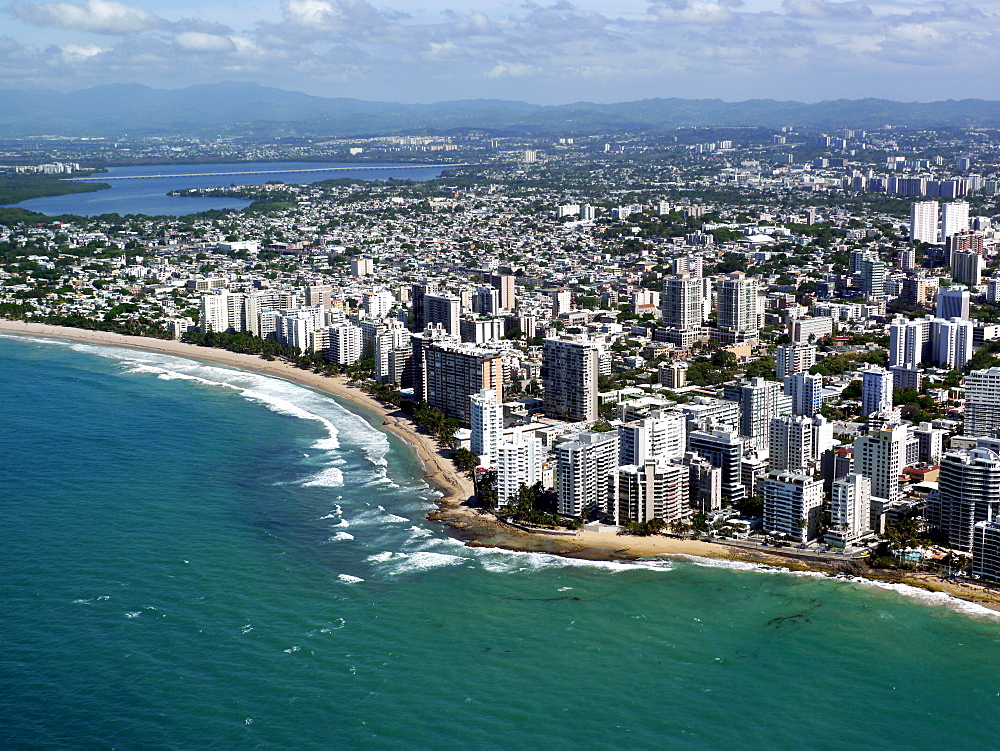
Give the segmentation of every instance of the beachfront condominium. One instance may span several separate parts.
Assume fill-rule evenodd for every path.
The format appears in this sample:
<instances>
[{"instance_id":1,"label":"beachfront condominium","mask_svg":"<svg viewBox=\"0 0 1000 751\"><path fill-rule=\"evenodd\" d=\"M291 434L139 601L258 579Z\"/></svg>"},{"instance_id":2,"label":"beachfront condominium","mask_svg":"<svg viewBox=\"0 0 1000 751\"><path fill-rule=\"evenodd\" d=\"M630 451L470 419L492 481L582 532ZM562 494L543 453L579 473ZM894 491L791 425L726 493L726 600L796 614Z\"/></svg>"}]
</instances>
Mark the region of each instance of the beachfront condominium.
<instances>
[{"instance_id":1,"label":"beachfront condominium","mask_svg":"<svg viewBox=\"0 0 1000 751\"><path fill-rule=\"evenodd\" d=\"M901 497L900 480L906 457L907 427L900 425L890 425L858 438L854 441L854 471L871 479L873 496L891 503L897 501Z\"/></svg>"},{"instance_id":2,"label":"beachfront condominium","mask_svg":"<svg viewBox=\"0 0 1000 751\"><path fill-rule=\"evenodd\" d=\"M987 580L996 581L1000 580L1000 518L990 521L981 521L974 526L971 570L973 575Z\"/></svg>"},{"instance_id":3,"label":"beachfront condominium","mask_svg":"<svg viewBox=\"0 0 1000 751\"><path fill-rule=\"evenodd\" d=\"M692 507L701 513L709 514L722 508L722 470L718 467L713 466L708 460L694 452L687 452L682 460L682 464L688 469L689 487L689 501Z\"/></svg>"},{"instance_id":4,"label":"beachfront condominium","mask_svg":"<svg viewBox=\"0 0 1000 751\"><path fill-rule=\"evenodd\" d=\"M705 301L711 297L710 280L685 273L665 278L660 299L660 307L664 325L670 328L685 330L697 330L704 324L706 306Z\"/></svg>"},{"instance_id":5,"label":"beachfront condominium","mask_svg":"<svg viewBox=\"0 0 1000 751\"><path fill-rule=\"evenodd\" d=\"M497 459L497 452L503 438L504 423L503 404L497 400L495 391L491 389L484 389L470 397L471 426L470 445L471 451L480 457L480 465L489 468L495 466Z\"/></svg>"},{"instance_id":6,"label":"beachfront condominium","mask_svg":"<svg viewBox=\"0 0 1000 751\"><path fill-rule=\"evenodd\" d=\"M821 375L816 375L799 372L784 377L783 393L791 399L791 410L793 414L811 416L820 409L822 402L823 379Z\"/></svg>"},{"instance_id":7,"label":"beachfront condominium","mask_svg":"<svg viewBox=\"0 0 1000 751\"><path fill-rule=\"evenodd\" d=\"M751 336L756 335L759 327L760 304L758 294L758 281L742 272L734 272L720 278L717 283L718 299L718 311L717 324L720 331L734 332Z\"/></svg>"},{"instance_id":8,"label":"beachfront condominium","mask_svg":"<svg viewBox=\"0 0 1000 751\"><path fill-rule=\"evenodd\" d=\"M608 513L614 476L618 468L618 437L616 432L582 432L572 439L555 446L556 464L556 480L559 513L570 516L589 515L596 512Z\"/></svg>"},{"instance_id":9,"label":"beachfront condominium","mask_svg":"<svg viewBox=\"0 0 1000 751\"><path fill-rule=\"evenodd\" d=\"M910 234L912 242L921 242L933 244L938 242L938 223L939 205L937 201L924 201L911 203L910 224Z\"/></svg>"},{"instance_id":10,"label":"beachfront condominium","mask_svg":"<svg viewBox=\"0 0 1000 751\"><path fill-rule=\"evenodd\" d=\"M741 476L742 462L744 454L744 439L734 431L714 430L696 430L688 434L688 451L696 454L721 470L721 492L723 500L733 503L740 501L747 495Z\"/></svg>"},{"instance_id":11,"label":"beachfront condominium","mask_svg":"<svg viewBox=\"0 0 1000 751\"><path fill-rule=\"evenodd\" d=\"M625 465L641 465L650 459L669 461L679 461L685 454L687 417L681 412L662 410L652 410L648 417L622 425L618 428L620 443L620 462Z\"/></svg>"},{"instance_id":12,"label":"beachfront condominium","mask_svg":"<svg viewBox=\"0 0 1000 751\"><path fill-rule=\"evenodd\" d=\"M816 362L816 347L806 343L794 343L777 347L775 356L776 368L776 377L780 382L787 376L797 373L807 373Z\"/></svg>"},{"instance_id":13,"label":"beachfront condominium","mask_svg":"<svg viewBox=\"0 0 1000 751\"><path fill-rule=\"evenodd\" d=\"M764 529L771 534L782 534L804 543L816 537L822 520L823 500L823 481L810 476L791 472L777 472L771 471L760 483L761 494L764 499Z\"/></svg>"},{"instance_id":14,"label":"beachfront condominium","mask_svg":"<svg viewBox=\"0 0 1000 751\"><path fill-rule=\"evenodd\" d=\"M893 376L892 372L880 367L871 366L861 370L862 376L862 414L868 415L888 412L893 409Z\"/></svg>"},{"instance_id":15,"label":"beachfront condominium","mask_svg":"<svg viewBox=\"0 0 1000 751\"><path fill-rule=\"evenodd\" d=\"M639 465L619 466L615 481L612 515L616 524L622 524L627 521L642 522L659 519L669 523L687 520L692 514L689 499L690 489L689 468L678 464L669 464L650 459Z\"/></svg>"},{"instance_id":16,"label":"beachfront condominium","mask_svg":"<svg viewBox=\"0 0 1000 751\"><path fill-rule=\"evenodd\" d=\"M995 436L1000 429L1000 368L971 371L965 380L965 393L966 401L964 434L975 436Z\"/></svg>"},{"instance_id":17,"label":"beachfront condominium","mask_svg":"<svg viewBox=\"0 0 1000 751\"><path fill-rule=\"evenodd\" d=\"M420 373L418 377L421 392L418 396L431 406L440 409L445 415L457 419L463 426L469 426L471 419L471 396L489 388L494 392L498 401L503 399L503 372L502 357L499 352L467 344L444 343L432 343L421 347ZM414 343L420 338L413 337Z\"/></svg>"},{"instance_id":18,"label":"beachfront condominium","mask_svg":"<svg viewBox=\"0 0 1000 751\"><path fill-rule=\"evenodd\" d=\"M328 347L325 352L325 356L328 361L343 365L352 365L360 360L362 355L362 329L346 322L328 328Z\"/></svg>"},{"instance_id":19,"label":"beachfront condominium","mask_svg":"<svg viewBox=\"0 0 1000 751\"><path fill-rule=\"evenodd\" d=\"M544 340L541 374L544 388L544 406L548 414L576 421L592 421L598 418L598 399L599 349L596 343L583 338L567 339L548 338Z\"/></svg>"},{"instance_id":20,"label":"beachfront condominium","mask_svg":"<svg viewBox=\"0 0 1000 751\"><path fill-rule=\"evenodd\" d=\"M497 448L496 468L498 504L506 505L522 486L531 487L543 480L545 450L540 438L525 435L521 429L515 427L508 439L500 443Z\"/></svg>"},{"instance_id":21,"label":"beachfront condominium","mask_svg":"<svg viewBox=\"0 0 1000 751\"><path fill-rule=\"evenodd\" d=\"M993 520L1000 511L1000 455L986 448L977 448L966 451L947 451L941 461L937 495L929 500L927 512L928 521L932 526L936 526L951 548L967 551L972 550L974 529L976 523Z\"/></svg>"},{"instance_id":22,"label":"beachfront condominium","mask_svg":"<svg viewBox=\"0 0 1000 751\"><path fill-rule=\"evenodd\" d=\"M841 547L846 547L871 530L871 479L862 475L853 473L832 482L831 495L831 526L825 537L826 542Z\"/></svg>"},{"instance_id":23,"label":"beachfront condominium","mask_svg":"<svg viewBox=\"0 0 1000 751\"><path fill-rule=\"evenodd\" d=\"M740 403L740 412L739 433L746 438L747 448L756 451L765 451L768 447L770 422L773 417L792 413L792 399L783 392L782 384L757 377L749 381L736 384L727 384L724 388L725 399Z\"/></svg>"}]
</instances>

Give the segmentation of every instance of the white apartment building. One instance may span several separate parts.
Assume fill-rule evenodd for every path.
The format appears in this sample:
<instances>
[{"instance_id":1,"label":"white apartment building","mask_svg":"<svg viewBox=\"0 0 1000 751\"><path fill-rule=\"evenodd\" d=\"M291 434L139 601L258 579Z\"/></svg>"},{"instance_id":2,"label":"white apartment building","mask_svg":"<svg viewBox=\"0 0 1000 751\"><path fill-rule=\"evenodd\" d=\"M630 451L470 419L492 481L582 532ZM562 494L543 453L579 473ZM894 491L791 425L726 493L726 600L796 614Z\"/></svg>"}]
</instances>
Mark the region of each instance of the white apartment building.
<instances>
[{"instance_id":1,"label":"white apartment building","mask_svg":"<svg viewBox=\"0 0 1000 751\"><path fill-rule=\"evenodd\" d=\"M892 372L882 368L873 366L862 369L862 408L863 414L867 415L893 411L893 376Z\"/></svg>"},{"instance_id":2,"label":"white apartment building","mask_svg":"<svg viewBox=\"0 0 1000 751\"><path fill-rule=\"evenodd\" d=\"M808 417L797 415L787 415L772 418L770 428L769 453L770 471L791 472L797 474L804 474L812 470L815 460L813 421Z\"/></svg>"},{"instance_id":3,"label":"white apartment building","mask_svg":"<svg viewBox=\"0 0 1000 751\"><path fill-rule=\"evenodd\" d=\"M498 450L503 438L504 421L503 406L497 399L495 391L491 389L484 389L478 393L470 396L470 423L471 427L470 450L480 457L480 465L489 468L496 465Z\"/></svg>"},{"instance_id":4,"label":"white apartment building","mask_svg":"<svg viewBox=\"0 0 1000 751\"><path fill-rule=\"evenodd\" d=\"M645 522L655 518L668 522L682 521L690 517L692 512L689 502L690 483L689 468L681 465L667 464L651 459L640 465L620 466L617 471L613 516L616 524L622 524L627 520Z\"/></svg>"},{"instance_id":5,"label":"white apartment building","mask_svg":"<svg viewBox=\"0 0 1000 751\"><path fill-rule=\"evenodd\" d=\"M647 418L621 425L618 430L620 443L620 462L625 465L642 465L649 459L660 460L669 462L680 461L685 453L687 428L687 419L683 413L663 410L653 410Z\"/></svg>"},{"instance_id":6,"label":"white apartment building","mask_svg":"<svg viewBox=\"0 0 1000 751\"><path fill-rule=\"evenodd\" d=\"M1000 368L995 367L985 370L974 370L965 378L965 388L966 404L964 433L974 436L994 436L1000 428Z\"/></svg>"},{"instance_id":7,"label":"white apartment building","mask_svg":"<svg viewBox=\"0 0 1000 751\"><path fill-rule=\"evenodd\" d=\"M938 242L938 225L939 205L937 201L924 201L911 204L910 223L910 234L912 242L922 242L934 244Z\"/></svg>"},{"instance_id":8,"label":"white apartment building","mask_svg":"<svg viewBox=\"0 0 1000 751\"><path fill-rule=\"evenodd\" d=\"M891 502L897 501L901 496L899 479L905 465L907 430L905 426L898 425L886 427L854 441L854 461L855 471L871 479L873 496Z\"/></svg>"},{"instance_id":9,"label":"white apartment building","mask_svg":"<svg viewBox=\"0 0 1000 751\"><path fill-rule=\"evenodd\" d=\"M782 380L787 376L797 373L806 373L816 362L816 347L806 343L795 343L788 345L776 347L776 376L778 380Z\"/></svg>"},{"instance_id":10,"label":"white apartment building","mask_svg":"<svg viewBox=\"0 0 1000 751\"><path fill-rule=\"evenodd\" d=\"M521 429L514 429L508 439L497 446L496 464L498 505L506 505L522 486L530 487L543 481L545 450L540 438L525 436Z\"/></svg>"},{"instance_id":11,"label":"white apartment building","mask_svg":"<svg viewBox=\"0 0 1000 751\"><path fill-rule=\"evenodd\" d=\"M844 547L871 530L871 479L861 474L850 474L845 477L835 480L832 485L831 496L831 528L825 537L828 543Z\"/></svg>"},{"instance_id":12,"label":"white apartment building","mask_svg":"<svg viewBox=\"0 0 1000 751\"><path fill-rule=\"evenodd\" d=\"M582 432L572 440L556 445L556 481L559 513L570 516L578 516L596 511L608 512L613 478L618 468L618 434L610 432Z\"/></svg>"},{"instance_id":13,"label":"white apartment building","mask_svg":"<svg viewBox=\"0 0 1000 751\"><path fill-rule=\"evenodd\" d=\"M816 537L816 531L822 519L823 493L823 481L810 476L788 472L776 472L772 471L761 481L760 486L764 501L764 527L769 533L786 535L804 543Z\"/></svg>"},{"instance_id":14,"label":"white apartment building","mask_svg":"<svg viewBox=\"0 0 1000 751\"><path fill-rule=\"evenodd\" d=\"M942 242L951 236L959 232L964 232L969 230L969 204L965 201L955 201L944 203L941 207L941 240Z\"/></svg>"},{"instance_id":15,"label":"white apartment building","mask_svg":"<svg viewBox=\"0 0 1000 751\"><path fill-rule=\"evenodd\" d=\"M598 418L598 401L599 349L596 343L585 339L559 339L549 338L544 341L541 375L543 380L545 409L550 414L576 421L592 421Z\"/></svg>"}]
</instances>

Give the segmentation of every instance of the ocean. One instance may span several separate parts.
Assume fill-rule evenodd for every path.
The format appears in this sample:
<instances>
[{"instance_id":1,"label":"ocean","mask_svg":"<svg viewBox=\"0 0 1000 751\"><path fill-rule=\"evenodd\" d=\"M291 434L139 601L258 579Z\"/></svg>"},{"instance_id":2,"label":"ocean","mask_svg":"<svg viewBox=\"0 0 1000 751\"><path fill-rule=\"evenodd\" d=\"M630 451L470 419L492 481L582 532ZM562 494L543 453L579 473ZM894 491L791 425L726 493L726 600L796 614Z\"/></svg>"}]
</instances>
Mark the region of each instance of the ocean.
<instances>
[{"instance_id":1,"label":"ocean","mask_svg":"<svg viewBox=\"0 0 1000 751\"><path fill-rule=\"evenodd\" d=\"M176 357L96 346L0 336L0 592L0 748L284 749L417 748L923 749L996 747L1000 741L1000 622L979 608L945 598L751 566L699 560L587 562L546 555L466 547L426 518L435 498L406 447L378 429L375 416L354 413L327 396L279 380Z\"/></svg>"},{"instance_id":2,"label":"ocean","mask_svg":"<svg viewBox=\"0 0 1000 751\"><path fill-rule=\"evenodd\" d=\"M89 192L37 198L10 205L53 216L68 214L80 216L94 216L107 213L179 216L211 210L240 209L250 205L251 201L235 198L168 196L169 192L184 189L260 185L273 181L289 184L305 184L326 180L348 178L372 181L395 179L425 181L439 177L445 168L407 164L379 164L292 162L243 162L239 163L149 165L130 167L110 167L106 172L95 175L96 182L106 181L110 188Z\"/></svg>"}]
</instances>

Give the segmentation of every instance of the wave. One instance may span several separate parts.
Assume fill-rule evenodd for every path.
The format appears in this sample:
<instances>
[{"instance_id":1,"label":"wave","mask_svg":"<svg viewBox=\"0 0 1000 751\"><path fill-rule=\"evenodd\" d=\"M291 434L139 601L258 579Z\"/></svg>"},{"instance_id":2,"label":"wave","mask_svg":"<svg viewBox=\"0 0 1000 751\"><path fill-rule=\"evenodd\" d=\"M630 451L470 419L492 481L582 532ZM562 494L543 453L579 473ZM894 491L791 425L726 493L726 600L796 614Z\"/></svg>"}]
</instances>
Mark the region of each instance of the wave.
<instances>
[{"instance_id":1,"label":"wave","mask_svg":"<svg viewBox=\"0 0 1000 751\"><path fill-rule=\"evenodd\" d=\"M347 574L339 574L338 579L343 582L349 584L354 584L359 583L364 581L364 579L360 577L354 576Z\"/></svg>"},{"instance_id":2,"label":"wave","mask_svg":"<svg viewBox=\"0 0 1000 751\"><path fill-rule=\"evenodd\" d=\"M332 536L328 538L328 541L349 541L355 539L353 535L349 533L345 532L338 532Z\"/></svg>"},{"instance_id":3,"label":"wave","mask_svg":"<svg viewBox=\"0 0 1000 751\"><path fill-rule=\"evenodd\" d=\"M304 487L339 487L345 485L343 472L338 467L329 467L316 474L296 484Z\"/></svg>"},{"instance_id":4,"label":"wave","mask_svg":"<svg viewBox=\"0 0 1000 751\"><path fill-rule=\"evenodd\" d=\"M399 487L386 477L387 462L385 457L391 446L386 435L327 395L278 378L199 361L174 355L123 349L111 346L56 340L37 337L16 337L50 346L55 345L121 362L123 375L151 375L162 380L183 380L209 387L230 389L249 401L257 403L276 413L319 423L324 433L310 445L313 449L327 453L324 464L336 462L343 463L344 458L333 453L345 448L355 451L375 469L375 476L361 482ZM300 483L305 486L335 487L343 484L343 477L334 472L325 471Z\"/></svg>"},{"instance_id":5,"label":"wave","mask_svg":"<svg viewBox=\"0 0 1000 751\"><path fill-rule=\"evenodd\" d=\"M438 568L460 564L470 560L465 557L423 550L410 553L394 552L388 551L370 556L366 560L373 563L382 564L386 574L392 576L422 572Z\"/></svg>"},{"instance_id":6,"label":"wave","mask_svg":"<svg viewBox=\"0 0 1000 751\"><path fill-rule=\"evenodd\" d=\"M961 599L944 592L928 590L911 585L843 574L831 574L819 571L794 571L781 567L766 564L706 558L695 556L679 556L691 564L706 567L774 574L782 574L815 579L848 583L865 587L895 592L910 599L916 600L928 605L943 606L962 614L988 618L996 620L1000 619L1000 613L977 603Z\"/></svg>"}]
</instances>

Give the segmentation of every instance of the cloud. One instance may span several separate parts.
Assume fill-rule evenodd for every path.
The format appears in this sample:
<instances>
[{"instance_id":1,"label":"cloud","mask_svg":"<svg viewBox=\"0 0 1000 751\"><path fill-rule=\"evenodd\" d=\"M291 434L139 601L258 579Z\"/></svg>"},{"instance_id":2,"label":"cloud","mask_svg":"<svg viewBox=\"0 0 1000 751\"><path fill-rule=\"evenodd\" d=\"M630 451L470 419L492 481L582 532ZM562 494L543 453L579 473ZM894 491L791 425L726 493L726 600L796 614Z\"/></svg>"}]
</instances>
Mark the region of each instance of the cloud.
<instances>
[{"instance_id":1,"label":"cloud","mask_svg":"<svg viewBox=\"0 0 1000 751\"><path fill-rule=\"evenodd\" d=\"M680 24L710 25L733 21L737 17L733 10L743 5L742 0L659 0L648 10L655 17L662 21Z\"/></svg>"},{"instance_id":2,"label":"cloud","mask_svg":"<svg viewBox=\"0 0 1000 751\"><path fill-rule=\"evenodd\" d=\"M110 0L88 0L82 5L65 2L54 2L35 5L18 0L14 0L9 7L10 12L23 21L38 26L87 31L101 34L120 35L149 30L163 26L166 21L141 8Z\"/></svg>"},{"instance_id":3,"label":"cloud","mask_svg":"<svg viewBox=\"0 0 1000 751\"><path fill-rule=\"evenodd\" d=\"M175 36L175 42L179 48L188 52L205 53L236 52L237 46L229 36L198 32L181 32Z\"/></svg>"},{"instance_id":4,"label":"cloud","mask_svg":"<svg viewBox=\"0 0 1000 751\"><path fill-rule=\"evenodd\" d=\"M513 62L498 63L490 70L485 73L486 78L520 77L531 76L541 73L541 68L536 66L523 63Z\"/></svg>"}]
</instances>

